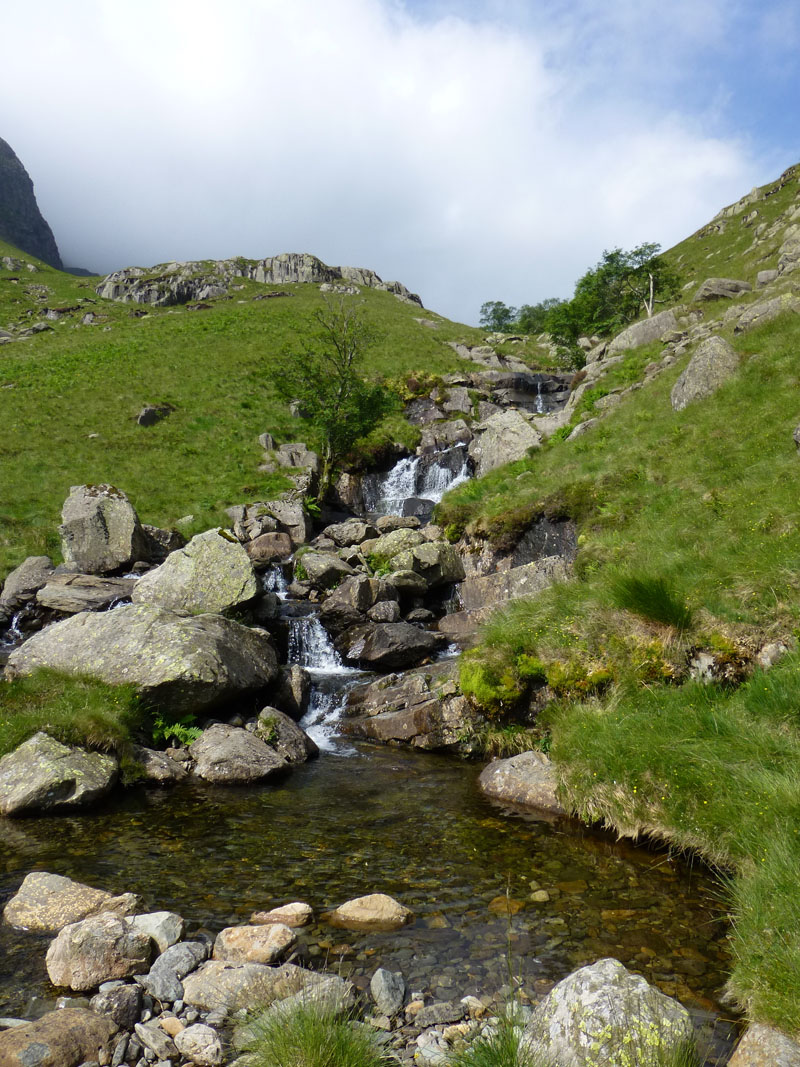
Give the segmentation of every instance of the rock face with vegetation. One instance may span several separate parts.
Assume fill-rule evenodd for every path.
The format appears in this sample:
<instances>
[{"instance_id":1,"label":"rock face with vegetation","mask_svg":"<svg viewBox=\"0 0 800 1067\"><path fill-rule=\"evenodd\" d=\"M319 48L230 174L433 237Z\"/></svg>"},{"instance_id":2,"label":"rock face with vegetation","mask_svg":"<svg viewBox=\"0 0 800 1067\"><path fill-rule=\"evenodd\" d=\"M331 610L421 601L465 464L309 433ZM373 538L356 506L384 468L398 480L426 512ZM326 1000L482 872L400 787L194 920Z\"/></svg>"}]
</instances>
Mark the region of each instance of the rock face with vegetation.
<instances>
[{"instance_id":1,"label":"rock face with vegetation","mask_svg":"<svg viewBox=\"0 0 800 1067\"><path fill-rule=\"evenodd\" d=\"M26 170L9 144L0 138L0 239L13 245L57 269L61 269L62 263L53 233L41 213L35 198L33 184Z\"/></svg>"}]
</instances>

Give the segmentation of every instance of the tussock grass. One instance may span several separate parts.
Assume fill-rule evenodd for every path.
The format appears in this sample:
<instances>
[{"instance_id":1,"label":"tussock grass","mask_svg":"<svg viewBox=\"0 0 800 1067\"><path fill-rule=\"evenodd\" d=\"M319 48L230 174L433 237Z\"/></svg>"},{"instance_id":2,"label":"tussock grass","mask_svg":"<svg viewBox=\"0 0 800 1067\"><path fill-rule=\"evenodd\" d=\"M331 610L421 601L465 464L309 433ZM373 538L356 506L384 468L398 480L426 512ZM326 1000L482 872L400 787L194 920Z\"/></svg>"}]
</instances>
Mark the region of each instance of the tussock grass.
<instances>
[{"instance_id":1,"label":"tussock grass","mask_svg":"<svg viewBox=\"0 0 800 1067\"><path fill-rule=\"evenodd\" d=\"M28 676L0 682L0 756L12 751L38 731L43 731L62 743L98 750L123 752L147 718L133 686L111 686L93 679L70 676L49 669L41 669Z\"/></svg>"}]
</instances>

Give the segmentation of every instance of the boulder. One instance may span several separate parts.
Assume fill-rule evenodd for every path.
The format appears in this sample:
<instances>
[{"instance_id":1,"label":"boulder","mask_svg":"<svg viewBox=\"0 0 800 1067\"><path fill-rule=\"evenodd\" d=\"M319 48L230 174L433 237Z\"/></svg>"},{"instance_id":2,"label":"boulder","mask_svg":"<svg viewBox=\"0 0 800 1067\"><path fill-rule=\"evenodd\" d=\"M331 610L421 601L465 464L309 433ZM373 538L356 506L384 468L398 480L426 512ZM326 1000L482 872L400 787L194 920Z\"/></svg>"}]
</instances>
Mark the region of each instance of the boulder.
<instances>
[{"instance_id":1,"label":"boulder","mask_svg":"<svg viewBox=\"0 0 800 1067\"><path fill-rule=\"evenodd\" d=\"M389 514L376 517L375 525L380 535L386 534L399 529L418 529L421 525L419 519L413 516L403 516Z\"/></svg>"},{"instance_id":2,"label":"boulder","mask_svg":"<svg viewBox=\"0 0 800 1067\"><path fill-rule=\"evenodd\" d=\"M122 1029L131 1031L140 1017L142 1004L142 990L138 984L126 984L114 982L110 987L99 992L91 998L90 1005L91 1009L98 1014L110 1017L116 1025Z\"/></svg>"},{"instance_id":3,"label":"boulder","mask_svg":"<svg viewBox=\"0 0 800 1067\"><path fill-rule=\"evenodd\" d=\"M623 1055L633 1062L648 1053L654 1056L692 1039L693 1031L690 1015L678 1002L666 996L614 959L602 959L591 965L581 968L558 983L536 1008L526 1026L522 1044L523 1048L557 1060L566 1067L595 1067L599 1064L623 1062Z\"/></svg>"},{"instance_id":4,"label":"boulder","mask_svg":"<svg viewBox=\"0 0 800 1067\"><path fill-rule=\"evenodd\" d=\"M226 784L241 784L262 780L286 770L288 763L263 741L246 730L223 724L214 724L204 731L201 737L192 743L189 750L195 762L194 774L210 782Z\"/></svg>"},{"instance_id":5,"label":"boulder","mask_svg":"<svg viewBox=\"0 0 800 1067\"><path fill-rule=\"evenodd\" d=\"M780 272L776 269L770 269L768 270L763 270L758 272L756 279L756 284L757 288L762 288L770 284L778 278Z\"/></svg>"},{"instance_id":6,"label":"boulder","mask_svg":"<svg viewBox=\"0 0 800 1067\"><path fill-rule=\"evenodd\" d=\"M65 563L75 563L82 573L97 574L128 567L137 561L147 559L148 553L147 539L136 512L125 493L108 484L73 486L62 508L62 524L59 528L62 552Z\"/></svg>"},{"instance_id":7,"label":"boulder","mask_svg":"<svg viewBox=\"0 0 800 1067\"><path fill-rule=\"evenodd\" d=\"M473 438L472 431L463 419L453 419L443 422L435 422L423 427L420 441L419 450L422 454L442 452L457 445L469 445ZM444 410L448 410L447 403Z\"/></svg>"},{"instance_id":8,"label":"boulder","mask_svg":"<svg viewBox=\"0 0 800 1067\"><path fill-rule=\"evenodd\" d=\"M296 722L303 718L308 708L311 686L311 680L308 671L297 664L281 667L278 679L270 694L271 698L275 705L285 712Z\"/></svg>"},{"instance_id":9,"label":"boulder","mask_svg":"<svg viewBox=\"0 0 800 1067\"><path fill-rule=\"evenodd\" d=\"M138 902L136 895L128 893L119 896L81 884L63 876L38 871L27 874L16 894L8 901L3 912L3 921L16 928L36 933L57 933L66 926L102 912L112 912L122 916L131 915L136 909Z\"/></svg>"},{"instance_id":10,"label":"boulder","mask_svg":"<svg viewBox=\"0 0 800 1067\"><path fill-rule=\"evenodd\" d=\"M353 575L354 571L352 567L334 554L325 552L310 551L295 559L295 575L299 572L304 575L303 580L308 581L315 589L330 589L347 577Z\"/></svg>"},{"instance_id":11,"label":"boulder","mask_svg":"<svg viewBox=\"0 0 800 1067\"><path fill-rule=\"evenodd\" d=\"M150 937L155 944L159 953L163 953L183 938L185 931L185 922L179 914L166 911L136 914L130 917L130 923L137 930Z\"/></svg>"},{"instance_id":12,"label":"boulder","mask_svg":"<svg viewBox=\"0 0 800 1067\"><path fill-rule=\"evenodd\" d=\"M412 570L392 571L386 579L390 586L402 597L414 598L422 596L427 592L428 584L424 577Z\"/></svg>"},{"instance_id":13,"label":"boulder","mask_svg":"<svg viewBox=\"0 0 800 1067\"><path fill-rule=\"evenodd\" d=\"M391 972L384 968L378 968L374 973L370 982L370 991L378 1014L390 1017L397 1014L403 1006L406 989L406 984L401 972Z\"/></svg>"},{"instance_id":14,"label":"boulder","mask_svg":"<svg viewBox=\"0 0 800 1067\"><path fill-rule=\"evenodd\" d=\"M323 530L323 536L327 537L340 547L347 547L360 544L364 541L378 536L376 527L360 519L351 519L344 522L330 525Z\"/></svg>"},{"instance_id":15,"label":"boulder","mask_svg":"<svg viewBox=\"0 0 800 1067\"><path fill-rule=\"evenodd\" d=\"M544 811L557 815L565 815L565 810L557 798L557 780L552 763L543 753L536 751L527 751L506 759L498 759L491 762L481 773L478 780L481 791L486 795L503 802Z\"/></svg>"},{"instance_id":16,"label":"boulder","mask_svg":"<svg viewBox=\"0 0 800 1067\"><path fill-rule=\"evenodd\" d=\"M363 620L364 615L377 603L390 599L395 592L390 583L360 575L355 575L345 579L326 599L321 608L321 616L326 627L333 632L337 633Z\"/></svg>"},{"instance_id":17,"label":"boulder","mask_svg":"<svg viewBox=\"0 0 800 1067\"><path fill-rule=\"evenodd\" d=\"M744 292L752 291L752 285L746 281L722 278L707 278L698 288L693 298L695 302L723 299L730 299Z\"/></svg>"},{"instance_id":18,"label":"boulder","mask_svg":"<svg viewBox=\"0 0 800 1067\"><path fill-rule=\"evenodd\" d=\"M152 996L164 1003L171 1003L184 998L183 979L194 971L208 958L208 947L204 942L178 942L166 949L155 961L147 974L140 979L142 987Z\"/></svg>"},{"instance_id":19,"label":"boulder","mask_svg":"<svg viewBox=\"0 0 800 1067\"><path fill-rule=\"evenodd\" d=\"M313 918L313 910L310 905L303 902L293 902L265 912L261 911L251 914L250 924L263 925L274 923L280 923L292 928L298 928L309 924Z\"/></svg>"},{"instance_id":20,"label":"boulder","mask_svg":"<svg viewBox=\"0 0 800 1067\"><path fill-rule=\"evenodd\" d=\"M319 750L316 744L301 727L286 714L274 707L268 706L259 711L255 734L288 763L301 763L318 756Z\"/></svg>"},{"instance_id":21,"label":"boulder","mask_svg":"<svg viewBox=\"0 0 800 1067\"><path fill-rule=\"evenodd\" d=\"M187 1027L178 1033L174 1039L177 1050L184 1058L199 1067L217 1067L224 1062L223 1048L219 1037L213 1028L203 1024L195 1023Z\"/></svg>"},{"instance_id":22,"label":"boulder","mask_svg":"<svg viewBox=\"0 0 800 1067\"><path fill-rule=\"evenodd\" d=\"M43 607L66 614L74 614L83 611L99 611L107 609L115 603L129 599L136 585L137 579L100 577L95 575L71 574L54 574L48 578L47 583L36 593L36 600Z\"/></svg>"},{"instance_id":23,"label":"boulder","mask_svg":"<svg viewBox=\"0 0 800 1067\"><path fill-rule=\"evenodd\" d=\"M662 339L666 335L678 328L678 323L674 309L668 309L635 323L625 329L610 342L606 350L606 356L610 357L628 349L634 349Z\"/></svg>"},{"instance_id":24,"label":"boulder","mask_svg":"<svg viewBox=\"0 0 800 1067\"><path fill-rule=\"evenodd\" d=\"M288 533L282 532L267 532L257 536L252 540L246 542L245 547L247 554L254 566L265 566L275 562L279 562L289 559L293 550L293 543Z\"/></svg>"},{"instance_id":25,"label":"boulder","mask_svg":"<svg viewBox=\"0 0 800 1067\"><path fill-rule=\"evenodd\" d=\"M496 605L514 599L533 596L557 582L566 580L569 575L569 565L562 556L549 556L524 565L482 576L470 577L462 582L459 591L463 610L470 612L486 612Z\"/></svg>"},{"instance_id":26,"label":"boulder","mask_svg":"<svg viewBox=\"0 0 800 1067\"><path fill-rule=\"evenodd\" d=\"M116 782L118 774L118 764L115 756L65 746L40 731L0 760L0 814L14 816L36 811L56 811L76 808L88 805L107 794Z\"/></svg>"},{"instance_id":27,"label":"boulder","mask_svg":"<svg viewBox=\"0 0 800 1067\"><path fill-rule=\"evenodd\" d=\"M233 964L225 961L211 960L185 978L183 985L185 1003L202 1011L220 1011L230 1013L243 1009L249 1011L262 1007L299 991L307 984L312 985L317 976L293 964L286 964L276 967L253 963Z\"/></svg>"},{"instance_id":28,"label":"boulder","mask_svg":"<svg viewBox=\"0 0 800 1067\"><path fill-rule=\"evenodd\" d=\"M110 1053L110 1043L117 1030L115 1022L82 1008L65 1008L47 1013L38 1020L0 1032L0 1063L5 1067L77 1067L81 1064L98 1061Z\"/></svg>"},{"instance_id":29,"label":"boulder","mask_svg":"<svg viewBox=\"0 0 800 1067\"><path fill-rule=\"evenodd\" d=\"M781 1032L763 1024L751 1024L746 1030L728 1063L728 1067L800 1067L800 1045Z\"/></svg>"},{"instance_id":30,"label":"boulder","mask_svg":"<svg viewBox=\"0 0 800 1067\"><path fill-rule=\"evenodd\" d=\"M390 896L380 893L374 893L347 901L329 914L328 919L333 925L353 930L376 931L387 931L397 929L414 921L414 913Z\"/></svg>"},{"instance_id":31,"label":"boulder","mask_svg":"<svg viewBox=\"0 0 800 1067\"><path fill-rule=\"evenodd\" d=\"M369 543L365 548L371 558L382 563L390 561L396 556L425 542L425 537L419 529L413 528L400 527L388 531Z\"/></svg>"},{"instance_id":32,"label":"boulder","mask_svg":"<svg viewBox=\"0 0 800 1067\"><path fill-rule=\"evenodd\" d=\"M214 945L213 958L234 963L247 963L274 964L291 950L298 940L290 927L280 923L231 927L222 930L218 935Z\"/></svg>"},{"instance_id":33,"label":"boulder","mask_svg":"<svg viewBox=\"0 0 800 1067\"><path fill-rule=\"evenodd\" d=\"M141 777L149 783L161 785L171 785L188 778L188 768L182 763L174 759L165 752L158 750L154 750L140 746L133 746L132 753L132 758Z\"/></svg>"},{"instance_id":34,"label":"boulder","mask_svg":"<svg viewBox=\"0 0 800 1067\"><path fill-rule=\"evenodd\" d=\"M26 558L20 565L9 573L0 592L0 613L12 614L34 599L39 589L46 584L55 569L49 556L32 556Z\"/></svg>"},{"instance_id":35,"label":"boulder","mask_svg":"<svg viewBox=\"0 0 800 1067\"><path fill-rule=\"evenodd\" d=\"M145 574L138 582L132 596L134 603L146 604L183 615L225 612L248 603L258 594L259 588L251 560L242 545L226 531L210 530L194 537L186 547L171 553L161 565Z\"/></svg>"},{"instance_id":36,"label":"boulder","mask_svg":"<svg viewBox=\"0 0 800 1067\"><path fill-rule=\"evenodd\" d=\"M393 600L384 600L377 603L367 611L367 618L371 621L378 623L393 623L399 621L401 617L401 610L398 602Z\"/></svg>"},{"instance_id":37,"label":"boulder","mask_svg":"<svg viewBox=\"0 0 800 1067\"><path fill-rule=\"evenodd\" d=\"M765 324L786 313L800 314L800 297L789 293L784 293L779 296L751 304L745 308L734 329L735 334L742 333Z\"/></svg>"},{"instance_id":38,"label":"boulder","mask_svg":"<svg viewBox=\"0 0 800 1067\"><path fill-rule=\"evenodd\" d=\"M265 511L275 519L281 529L289 535L295 548L308 541L312 534L312 526L311 521L303 506L302 501L275 500L267 502L263 505Z\"/></svg>"},{"instance_id":39,"label":"boulder","mask_svg":"<svg viewBox=\"0 0 800 1067\"><path fill-rule=\"evenodd\" d=\"M695 353L673 387L671 394L672 408L677 411L682 411L690 402L710 396L726 381L736 373L739 363L739 356L730 344L719 336L712 335L700 343Z\"/></svg>"},{"instance_id":40,"label":"boulder","mask_svg":"<svg viewBox=\"0 0 800 1067\"><path fill-rule=\"evenodd\" d=\"M779 274L784 275L792 272L797 269L800 262L800 223L794 223L784 231L783 242L779 250L778 267Z\"/></svg>"},{"instance_id":41,"label":"boulder","mask_svg":"<svg viewBox=\"0 0 800 1067\"><path fill-rule=\"evenodd\" d=\"M169 404L161 404L157 405L147 404L140 411L136 417L136 421L139 426L148 427L154 425L169 416L174 409L173 405Z\"/></svg>"},{"instance_id":42,"label":"boulder","mask_svg":"<svg viewBox=\"0 0 800 1067\"><path fill-rule=\"evenodd\" d=\"M391 562L400 571L412 571L424 578L427 588L431 589L463 580L465 576L464 568L460 555L453 545L445 541L428 541L394 556Z\"/></svg>"},{"instance_id":43,"label":"boulder","mask_svg":"<svg viewBox=\"0 0 800 1067\"><path fill-rule=\"evenodd\" d=\"M148 546L148 552L147 559L152 563L161 563L172 552L185 546L187 542L182 533L175 528L166 529L144 523L142 527L145 534Z\"/></svg>"},{"instance_id":44,"label":"boulder","mask_svg":"<svg viewBox=\"0 0 800 1067\"><path fill-rule=\"evenodd\" d=\"M395 670L416 665L422 659L431 655L443 647L443 639L440 635L420 629L406 622L389 623L367 623L349 628L336 641L337 650L349 662L361 665L366 669Z\"/></svg>"},{"instance_id":45,"label":"boulder","mask_svg":"<svg viewBox=\"0 0 800 1067\"><path fill-rule=\"evenodd\" d=\"M483 431L469 445L469 455L475 468L476 476L481 477L490 471L503 465L526 457L531 449L540 448L542 436L535 426L516 409L508 409L492 415L477 427Z\"/></svg>"},{"instance_id":46,"label":"boulder","mask_svg":"<svg viewBox=\"0 0 800 1067\"><path fill-rule=\"evenodd\" d=\"M38 632L10 655L6 669L8 678L28 674L43 666L73 674L93 676L111 684L134 683L150 702L169 707L171 714L180 715L206 710L236 694L265 688L277 674L277 661L267 633L212 614L187 618L145 604L131 604L102 614L81 613Z\"/></svg>"},{"instance_id":47,"label":"boulder","mask_svg":"<svg viewBox=\"0 0 800 1067\"><path fill-rule=\"evenodd\" d=\"M76 991L85 991L97 987L100 983L147 971L152 953L150 936L136 928L131 919L104 912L64 927L50 944L46 956L46 965L49 978L54 985L68 987Z\"/></svg>"}]
</instances>

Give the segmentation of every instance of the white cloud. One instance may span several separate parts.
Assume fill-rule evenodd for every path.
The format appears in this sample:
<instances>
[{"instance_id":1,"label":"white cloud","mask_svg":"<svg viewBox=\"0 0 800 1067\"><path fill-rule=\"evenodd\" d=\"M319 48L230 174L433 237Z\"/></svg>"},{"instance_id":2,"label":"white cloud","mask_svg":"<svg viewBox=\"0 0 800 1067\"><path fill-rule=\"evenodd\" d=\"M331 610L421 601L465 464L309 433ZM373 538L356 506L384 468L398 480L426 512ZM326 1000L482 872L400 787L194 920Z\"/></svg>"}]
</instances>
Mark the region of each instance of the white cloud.
<instances>
[{"instance_id":1,"label":"white cloud","mask_svg":"<svg viewBox=\"0 0 800 1067\"><path fill-rule=\"evenodd\" d=\"M707 34L719 34L720 0L679 0L674 32L656 6L623 0L609 6L590 0L556 10L553 4L493 4L498 20L419 10L386 0L339 0L334 6L310 0L233 0L225 8L208 0L141 0L134 8L107 0L84 0L79 6L43 0L34 9L3 12L1 29L8 48L0 74L4 113L0 134L10 142L34 177L41 205L68 260L102 269L175 258L308 250L329 261L369 266L418 290L431 308L474 322L481 301L495 297L516 304L570 291L574 279L608 247L655 239L668 246L769 174L759 174L743 143L706 132L697 117L636 91L638 71L652 87L653 67ZM643 59L635 50L638 40L657 53ZM539 16L518 21L521 7ZM604 48L620 70L606 64Z\"/></svg>"}]
</instances>

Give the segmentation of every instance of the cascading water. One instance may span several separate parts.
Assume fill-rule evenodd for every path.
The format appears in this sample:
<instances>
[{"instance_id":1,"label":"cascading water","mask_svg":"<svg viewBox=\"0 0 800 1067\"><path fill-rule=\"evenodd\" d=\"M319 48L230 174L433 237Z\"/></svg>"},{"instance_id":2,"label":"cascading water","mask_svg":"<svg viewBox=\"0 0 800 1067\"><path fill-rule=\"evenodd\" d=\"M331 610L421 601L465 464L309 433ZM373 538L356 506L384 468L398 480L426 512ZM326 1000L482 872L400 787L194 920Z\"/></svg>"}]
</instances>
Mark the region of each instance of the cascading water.
<instances>
[{"instance_id":1,"label":"cascading water","mask_svg":"<svg viewBox=\"0 0 800 1067\"><path fill-rule=\"evenodd\" d=\"M267 592L272 592L282 601L286 600L288 595L288 585L284 570L281 564L274 564L264 572L262 579L262 589Z\"/></svg>"},{"instance_id":2,"label":"cascading water","mask_svg":"<svg viewBox=\"0 0 800 1067\"><path fill-rule=\"evenodd\" d=\"M460 444L437 453L402 458L388 473L380 475L367 475L363 481L363 494L365 511L374 514L404 514L406 501L413 498L426 501L432 504L438 503L446 492L469 478L471 474L469 456L465 445Z\"/></svg>"}]
</instances>

